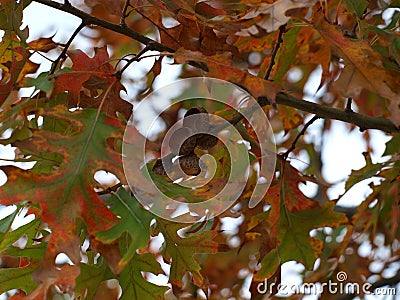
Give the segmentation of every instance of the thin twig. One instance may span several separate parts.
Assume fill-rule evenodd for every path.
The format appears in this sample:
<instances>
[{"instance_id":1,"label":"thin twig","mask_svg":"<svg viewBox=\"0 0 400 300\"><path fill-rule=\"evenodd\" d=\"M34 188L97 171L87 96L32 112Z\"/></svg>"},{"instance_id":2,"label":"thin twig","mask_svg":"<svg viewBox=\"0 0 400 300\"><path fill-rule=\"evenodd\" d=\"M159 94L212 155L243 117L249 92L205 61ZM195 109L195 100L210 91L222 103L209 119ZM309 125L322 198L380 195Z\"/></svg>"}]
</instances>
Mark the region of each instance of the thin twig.
<instances>
[{"instance_id":1,"label":"thin twig","mask_svg":"<svg viewBox=\"0 0 400 300\"><path fill-rule=\"evenodd\" d=\"M131 7L130 2L130 0L126 0L125 3L122 13L122 16L120 20L120 25L124 27L126 27L127 26L125 21L126 17L130 14L127 14L127 10L130 5Z\"/></svg>"},{"instance_id":2,"label":"thin twig","mask_svg":"<svg viewBox=\"0 0 400 300\"><path fill-rule=\"evenodd\" d=\"M352 98L348 98L347 101L345 111L348 112L353 112L352 107Z\"/></svg>"},{"instance_id":3,"label":"thin twig","mask_svg":"<svg viewBox=\"0 0 400 300\"><path fill-rule=\"evenodd\" d=\"M69 39L65 45L63 50L61 53L54 62L50 71L50 75L54 73L61 60L62 60L66 58L66 54L71 44L74 39L78 34L86 25L84 21L83 20L79 26L78 26Z\"/></svg>"},{"instance_id":4,"label":"thin twig","mask_svg":"<svg viewBox=\"0 0 400 300\"><path fill-rule=\"evenodd\" d=\"M265 75L264 78L264 79L268 80L273 67L275 64L275 58L282 42L283 42L283 35L286 29L286 24L279 26L279 31L277 41L274 48L271 56L271 60Z\"/></svg>"},{"instance_id":5,"label":"thin twig","mask_svg":"<svg viewBox=\"0 0 400 300\"><path fill-rule=\"evenodd\" d=\"M97 192L98 195L102 195L109 194L118 190L118 188L122 186L122 183L120 182L116 184L107 188L104 190Z\"/></svg>"},{"instance_id":6,"label":"thin twig","mask_svg":"<svg viewBox=\"0 0 400 300\"><path fill-rule=\"evenodd\" d=\"M126 58L130 56L134 56L137 54L131 53L128 54L126 54L122 57L118 59L115 59L117 62L114 68L117 69L117 68L122 61L124 61L128 62L130 60Z\"/></svg>"},{"instance_id":7,"label":"thin twig","mask_svg":"<svg viewBox=\"0 0 400 300\"><path fill-rule=\"evenodd\" d=\"M120 79L123 72L134 62L135 62L139 61L141 57L145 52L153 50L153 43L149 42L151 43L148 44L133 57L134 58L129 59L129 60L126 65L121 68L121 70L117 71L115 74L116 78Z\"/></svg>"},{"instance_id":8,"label":"thin twig","mask_svg":"<svg viewBox=\"0 0 400 300\"><path fill-rule=\"evenodd\" d=\"M154 50L162 52L164 51L169 52L175 52L174 49L168 47L129 28L95 17L76 8L71 5L64 5L64 4L49 0L32 0L42 4L73 15L79 18L84 21L86 25L95 25L112 31L118 33L122 34L135 40L141 43L146 45L152 42L154 46Z\"/></svg>"},{"instance_id":9,"label":"thin twig","mask_svg":"<svg viewBox=\"0 0 400 300\"><path fill-rule=\"evenodd\" d=\"M297 135L293 141L290 147L282 156L284 160L286 160L288 156L296 147L296 145L300 137L304 135L308 127L316 121L319 117L316 115L306 123L302 129Z\"/></svg>"}]
</instances>

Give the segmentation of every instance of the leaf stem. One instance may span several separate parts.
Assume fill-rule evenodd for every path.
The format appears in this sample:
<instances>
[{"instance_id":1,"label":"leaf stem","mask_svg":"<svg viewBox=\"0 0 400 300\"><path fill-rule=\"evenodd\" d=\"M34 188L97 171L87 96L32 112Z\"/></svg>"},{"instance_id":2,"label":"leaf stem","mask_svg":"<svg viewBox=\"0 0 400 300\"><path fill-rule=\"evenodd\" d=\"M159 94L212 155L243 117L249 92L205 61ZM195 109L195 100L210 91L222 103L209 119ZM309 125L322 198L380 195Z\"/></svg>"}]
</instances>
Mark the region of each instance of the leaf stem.
<instances>
[{"instance_id":1,"label":"leaf stem","mask_svg":"<svg viewBox=\"0 0 400 300\"><path fill-rule=\"evenodd\" d=\"M353 112L352 107L352 98L348 98L347 101L345 111L348 112Z\"/></svg>"}]
</instances>

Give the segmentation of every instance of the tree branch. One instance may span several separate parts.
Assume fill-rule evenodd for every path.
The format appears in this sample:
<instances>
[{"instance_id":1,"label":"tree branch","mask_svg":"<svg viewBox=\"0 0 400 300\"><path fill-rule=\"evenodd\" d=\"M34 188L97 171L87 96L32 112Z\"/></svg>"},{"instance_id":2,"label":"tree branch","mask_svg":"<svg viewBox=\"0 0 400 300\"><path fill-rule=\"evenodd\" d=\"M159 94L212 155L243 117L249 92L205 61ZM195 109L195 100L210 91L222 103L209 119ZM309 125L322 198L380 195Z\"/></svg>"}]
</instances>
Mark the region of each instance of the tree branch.
<instances>
[{"instance_id":1,"label":"tree branch","mask_svg":"<svg viewBox=\"0 0 400 300\"><path fill-rule=\"evenodd\" d=\"M300 110L314 114L320 118L329 119L335 119L359 126L361 131L368 129L377 129L388 133L399 132L399 128L389 120L382 117L372 117L363 115L350 111L342 110L325 106L311 102L299 99L285 93L281 92L276 95L276 103L279 104L292 107ZM32 0L34 1L71 14L81 19L86 25L96 25L114 32L122 34L146 45L152 44L152 50L163 52L164 51L174 53L175 50L134 31L127 27L112 23L105 20L94 17L70 5L54 2L50 0ZM191 65L207 71L207 66L203 63L192 61ZM263 106L270 103L265 97L259 98L260 105Z\"/></svg>"},{"instance_id":2,"label":"tree branch","mask_svg":"<svg viewBox=\"0 0 400 300\"><path fill-rule=\"evenodd\" d=\"M276 101L277 104L288 106L304 111L317 115L319 118L340 120L349 123L351 123L360 127L360 131L363 131L367 129L377 129L389 133L399 132L399 128L393 123L389 120L385 118L381 117L372 117L360 114L350 111L343 110L322 105L304 100L301 100L297 98L282 92L277 94Z\"/></svg>"},{"instance_id":3,"label":"tree branch","mask_svg":"<svg viewBox=\"0 0 400 300\"><path fill-rule=\"evenodd\" d=\"M122 27L126 27L126 24L125 20L128 15L129 17L129 13L127 13L127 10L130 5L130 0L126 0L125 3L123 10L121 19L120 20L120 24Z\"/></svg>"},{"instance_id":4,"label":"tree branch","mask_svg":"<svg viewBox=\"0 0 400 300\"><path fill-rule=\"evenodd\" d=\"M135 40L141 43L146 45L152 43L154 48L154 50L162 52L164 51L171 52L176 52L172 49L133 30L127 27L112 23L108 21L95 17L80 10L70 5L67 5L49 0L33 0L33 1L56 9L73 15L79 18L87 25L94 25L99 26L103 28L108 29L114 32L122 34Z\"/></svg>"}]
</instances>

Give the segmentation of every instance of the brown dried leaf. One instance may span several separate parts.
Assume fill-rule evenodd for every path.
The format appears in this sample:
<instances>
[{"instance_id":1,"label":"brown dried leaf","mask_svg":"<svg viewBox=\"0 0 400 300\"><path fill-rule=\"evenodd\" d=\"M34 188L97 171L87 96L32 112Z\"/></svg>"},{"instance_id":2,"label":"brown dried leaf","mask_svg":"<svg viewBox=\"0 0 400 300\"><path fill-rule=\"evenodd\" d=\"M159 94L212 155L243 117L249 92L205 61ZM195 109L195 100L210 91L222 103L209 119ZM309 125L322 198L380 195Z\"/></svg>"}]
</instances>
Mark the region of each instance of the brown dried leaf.
<instances>
[{"instance_id":1,"label":"brown dried leaf","mask_svg":"<svg viewBox=\"0 0 400 300\"><path fill-rule=\"evenodd\" d=\"M223 55L205 56L200 52L188 51L182 48L173 54L177 63L183 63L191 61L201 62L206 64L208 69L208 75L237 84L242 87L244 87L255 97L266 96L271 101L275 101L276 94L282 89L276 84L253 75L244 70L238 69L231 65L230 57Z\"/></svg>"}]
</instances>

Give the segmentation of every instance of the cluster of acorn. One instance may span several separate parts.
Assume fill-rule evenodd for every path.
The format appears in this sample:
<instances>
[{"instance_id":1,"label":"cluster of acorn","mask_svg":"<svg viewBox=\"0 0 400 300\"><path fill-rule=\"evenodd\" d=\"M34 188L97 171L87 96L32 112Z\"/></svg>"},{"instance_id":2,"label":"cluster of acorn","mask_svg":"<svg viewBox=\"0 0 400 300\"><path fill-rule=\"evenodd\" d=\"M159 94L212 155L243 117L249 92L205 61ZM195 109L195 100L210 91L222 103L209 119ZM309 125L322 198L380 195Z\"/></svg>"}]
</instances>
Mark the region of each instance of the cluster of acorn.
<instances>
[{"instance_id":1,"label":"cluster of acorn","mask_svg":"<svg viewBox=\"0 0 400 300\"><path fill-rule=\"evenodd\" d=\"M169 158L179 156L178 161L185 174L195 176L201 172L200 161L199 157L194 152L196 147L203 150L207 150L218 144L218 138L210 134L206 133L210 128L210 121L206 110L202 107L193 107L186 112L183 121L183 126L174 131L169 140L169 145L171 153L168 158L162 158L158 159L152 169L155 174L160 175L167 175L167 170L170 171L173 167L172 162ZM189 118L189 116L195 115L199 113L199 116Z\"/></svg>"}]
</instances>

